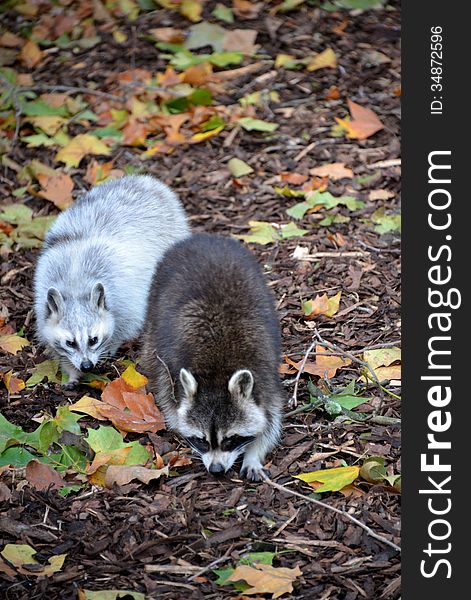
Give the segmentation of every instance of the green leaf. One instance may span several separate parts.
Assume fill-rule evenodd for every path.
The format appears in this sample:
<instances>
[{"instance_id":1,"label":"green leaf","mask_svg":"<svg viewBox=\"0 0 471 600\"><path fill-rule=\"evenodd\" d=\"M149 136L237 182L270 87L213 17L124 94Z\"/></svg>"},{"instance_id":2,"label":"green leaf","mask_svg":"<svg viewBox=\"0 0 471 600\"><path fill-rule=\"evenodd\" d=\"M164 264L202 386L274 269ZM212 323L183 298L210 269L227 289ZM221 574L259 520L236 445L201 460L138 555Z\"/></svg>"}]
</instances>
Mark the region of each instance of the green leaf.
<instances>
[{"instance_id":1,"label":"green leaf","mask_svg":"<svg viewBox=\"0 0 471 600\"><path fill-rule=\"evenodd\" d=\"M280 126L276 123L272 123L261 120L248 117L244 117L237 120L238 123L245 129L249 131L272 132L276 130Z\"/></svg>"},{"instance_id":2,"label":"green leaf","mask_svg":"<svg viewBox=\"0 0 471 600\"><path fill-rule=\"evenodd\" d=\"M390 215L386 214L384 207L380 207L371 215L370 219L375 225L374 230L378 233L383 234L388 232L399 231L401 230L401 214Z\"/></svg>"},{"instance_id":3,"label":"green leaf","mask_svg":"<svg viewBox=\"0 0 471 600\"><path fill-rule=\"evenodd\" d=\"M203 21L191 26L189 29L189 34L183 45L186 49L191 50L209 46L216 52L221 52L223 49L224 36L226 35L226 30L219 25Z\"/></svg>"},{"instance_id":4,"label":"green leaf","mask_svg":"<svg viewBox=\"0 0 471 600\"><path fill-rule=\"evenodd\" d=\"M203 88L199 88L194 91L188 98L189 102L194 105L209 106L212 104L212 96L211 92L207 89Z\"/></svg>"},{"instance_id":5,"label":"green leaf","mask_svg":"<svg viewBox=\"0 0 471 600\"><path fill-rule=\"evenodd\" d=\"M228 66L232 64L240 64L244 57L243 53L237 52L215 52L209 56L209 60L212 64L221 68Z\"/></svg>"},{"instance_id":6,"label":"green leaf","mask_svg":"<svg viewBox=\"0 0 471 600\"><path fill-rule=\"evenodd\" d=\"M359 476L360 467L354 466L347 466L345 467L341 467L319 470L312 472L302 474L294 477L308 483L316 482L324 484L316 488L316 493L338 491L353 482Z\"/></svg>"},{"instance_id":7,"label":"green leaf","mask_svg":"<svg viewBox=\"0 0 471 600\"><path fill-rule=\"evenodd\" d=\"M231 158L228 162L228 167L229 171L233 177L238 178L243 176L254 172L253 168L249 165L243 161L237 158Z\"/></svg>"},{"instance_id":8,"label":"green leaf","mask_svg":"<svg viewBox=\"0 0 471 600\"><path fill-rule=\"evenodd\" d=\"M328 214L320 221L318 223L319 226L329 226L333 224L340 224L349 222L352 219L348 216L345 216L341 214Z\"/></svg>"},{"instance_id":9,"label":"green leaf","mask_svg":"<svg viewBox=\"0 0 471 600\"><path fill-rule=\"evenodd\" d=\"M60 383L60 380L58 376L59 366L59 360L50 359L44 361L33 368L31 377L26 381L26 387L33 387L47 378L50 383Z\"/></svg>"},{"instance_id":10,"label":"green leaf","mask_svg":"<svg viewBox=\"0 0 471 600\"><path fill-rule=\"evenodd\" d=\"M358 406L368 401L369 399L351 395L334 395L330 397L343 408L348 410L352 410Z\"/></svg>"},{"instance_id":11,"label":"green leaf","mask_svg":"<svg viewBox=\"0 0 471 600\"><path fill-rule=\"evenodd\" d=\"M80 491L85 486L78 484L73 484L69 486L64 486L57 492L63 497L67 497L72 493Z\"/></svg>"},{"instance_id":12,"label":"green leaf","mask_svg":"<svg viewBox=\"0 0 471 600\"><path fill-rule=\"evenodd\" d=\"M7 447L23 443L25 438L26 434L21 427L15 425L10 422L0 413L0 453L4 452Z\"/></svg>"},{"instance_id":13,"label":"green leaf","mask_svg":"<svg viewBox=\"0 0 471 600\"><path fill-rule=\"evenodd\" d=\"M108 426L99 426L97 430L89 428L87 431L89 436L85 440L95 453L106 452L126 447L126 444L118 431L112 427Z\"/></svg>"},{"instance_id":14,"label":"green leaf","mask_svg":"<svg viewBox=\"0 0 471 600\"><path fill-rule=\"evenodd\" d=\"M212 12L212 13L216 18L227 23L234 23L234 16L231 8L224 6L226 5L218 4L217 5Z\"/></svg>"},{"instance_id":15,"label":"green leaf","mask_svg":"<svg viewBox=\"0 0 471 600\"><path fill-rule=\"evenodd\" d=\"M367 481L371 483L380 483L386 478L387 474L384 457L380 456L372 457L365 460L359 472L360 477Z\"/></svg>"},{"instance_id":16,"label":"green leaf","mask_svg":"<svg viewBox=\"0 0 471 600\"><path fill-rule=\"evenodd\" d=\"M299 203L298 203L292 207L286 210L286 213L291 217L297 219L301 219L311 207L309 203L305 202L301 202Z\"/></svg>"},{"instance_id":17,"label":"green leaf","mask_svg":"<svg viewBox=\"0 0 471 600\"><path fill-rule=\"evenodd\" d=\"M31 102L25 102L21 103L21 107L22 113L26 116L60 116L65 117L70 116L66 106L62 105L58 107L53 107L49 105L42 99L39 99Z\"/></svg>"},{"instance_id":18,"label":"green leaf","mask_svg":"<svg viewBox=\"0 0 471 600\"><path fill-rule=\"evenodd\" d=\"M203 132L210 131L224 126L225 124L224 120L220 116L216 115L213 115L212 117L205 122L200 126L200 130Z\"/></svg>"},{"instance_id":19,"label":"green leaf","mask_svg":"<svg viewBox=\"0 0 471 600\"><path fill-rule=\"evenodd\" d=\"M277 553L265 551L267 552L253 552L248 554L244 556L238 561L238 565L242 564L246 564L251 566L255 563L260 564L265 564L272 565L274 559Z\"/></svg>"},{"instance_id":20,"label":"green leaf","mask_svg":"<svg viewBox=\"0 0 471 600\"><path fill-rule=\"evenodd\" d=\"M3 207L2 211L0 214L0 219L9 223L16 224L29 223L32 219L33 212L30 208L23 204L13 204Z\"/></svg>"},{"instance_id":21,"label":"green leaf","mask_svg":"<svg viewBox=\"0 0 471 600\"><path fill-rule=\"evenodd\" d=\"M0 467L3 466L10 465L16 468L24 467L31 461L38 457L36 457L23 447L19 446L15 446L7 449L2 453L0 455Z\"/></svg>"},{"instance_id":22,"label":"green leaf","mask_svg":"<svg viewBox=\"0 0 471 600\"><path fill-rule=\"evenodd\" d=\"M68 406L60 406L57 410L54 420L59 432L66 431L79 435L81 432L80 426L78 423L79 419L83 418L83 415L79 415L75 413L71 412Z\"/></svg>"},{"instance_id":23,"label":"green leaf","mask_svg":"<svg viewBox=\"0 0 471 600\"><path fill-rule=\"evenodd\" d=\"M281 226L280 229L281 236L285 239L295 237L301 237L307 234L308 232L307 230L299 228L293 221L289 223Z\"/></svg>"},{"instance_id":24,"label":"green leaf","mask_svg":"<svg viewBox=\"0 0 471 600\"><path fill-rule=\"evenodd\" d=\"M256 221L249 222L250 228L250 233L243 235L236 235L235 237L249 243L256 243L264 245L280 240L280 236L277 230L271 223Z\"/></svg>"}]
</instances>

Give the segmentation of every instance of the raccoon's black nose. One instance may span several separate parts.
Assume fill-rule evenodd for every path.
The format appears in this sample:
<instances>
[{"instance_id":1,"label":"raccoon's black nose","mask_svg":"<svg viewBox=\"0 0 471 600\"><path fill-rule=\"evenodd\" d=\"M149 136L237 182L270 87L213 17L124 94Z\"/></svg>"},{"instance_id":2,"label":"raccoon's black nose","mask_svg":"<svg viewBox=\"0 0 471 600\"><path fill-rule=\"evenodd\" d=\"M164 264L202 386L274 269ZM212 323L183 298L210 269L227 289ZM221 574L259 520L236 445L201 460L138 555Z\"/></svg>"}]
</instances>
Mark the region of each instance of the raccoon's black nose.
<instances>
[{"instance_id":1,"label":"raccoon's black nose","mask_svg":"<svg viewBox=\"0 0 471 600\"><path fill-rule=\"evenodd\" d=\"M221 475L226 471L221 463L210 464L209 471L210 473L217 476Z\"/></svg>"},{"instance_id":2,"label":"raccoon's black nose","mask_svg":"<svg viewBox=\"0 0 471 600\"><path fill-rule=\"evenodd\" d=\"M93 363L89 360L86 360L81 363L81 370L85 372L86 372L90 371L93 367Z\"/></svg>"}]
</instances>

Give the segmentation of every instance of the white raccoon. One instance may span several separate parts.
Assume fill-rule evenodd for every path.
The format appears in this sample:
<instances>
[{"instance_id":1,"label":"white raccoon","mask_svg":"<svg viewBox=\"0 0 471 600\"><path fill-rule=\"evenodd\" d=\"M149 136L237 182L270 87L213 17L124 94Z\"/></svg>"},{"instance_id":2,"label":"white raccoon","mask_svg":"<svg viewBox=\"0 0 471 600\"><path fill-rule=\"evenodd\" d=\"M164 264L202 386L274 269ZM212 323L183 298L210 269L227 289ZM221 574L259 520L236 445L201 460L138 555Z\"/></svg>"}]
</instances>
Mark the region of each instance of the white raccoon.
<instances>
[{"instance_id":1,"label":"white raccoon","mask_svg":"<svg viewBox=\"0 0 471 600\"><path fill-rule=\"evenodd\" d=\"M95 187L59 216L46 235L44 247L37 264L35 276L35 307L38 339L59 357L72 385L78 381L82 371L89 371L102 359L113 355L122 343L136 337L143 327L152 275L158 262L169 247L190 234L185 214L178 198L166 185L150 176L127 176Z\"/></svg>"}]
</instances>

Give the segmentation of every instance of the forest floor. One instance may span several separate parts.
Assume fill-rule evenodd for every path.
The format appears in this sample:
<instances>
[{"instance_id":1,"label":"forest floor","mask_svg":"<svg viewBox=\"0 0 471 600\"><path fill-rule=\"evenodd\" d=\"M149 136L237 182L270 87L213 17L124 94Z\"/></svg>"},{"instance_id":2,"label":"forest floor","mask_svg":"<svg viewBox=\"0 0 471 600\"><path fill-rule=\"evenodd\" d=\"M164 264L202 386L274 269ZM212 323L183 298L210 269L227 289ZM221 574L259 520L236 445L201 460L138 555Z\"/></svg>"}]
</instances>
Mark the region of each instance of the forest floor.
<instances>
[{"instance_id":1,"label":"forest floor","mask_svg":"<svg viewBox=\"0 0 471 600\"><path fill-rule=\"evenodd\" d=\"M282 442L268 458L271 481L253 484L239 480L236 470L215 480L198 461L172 468L169 474L147 484L136 481L107 488L83 480L80 490L64 496L52 485L45 489L26 476L24 465L0 461L0 544L27 544L35 549L38 563L66 553L63 568L47 576L0 560L0 596L11 599L52 599L93 598L81 590L122 590L154 598L221 599L273 597L255 584L222 582L244 558L249 567L259 560L298 571L283 597L322 600L399 599L400 593L400 517L400 380L398 360L379 355L379 366L395 367L393 376L376 371L381 384L359 380L365 372L364 351L400 347L400 9L396 1L368 10L346 10L337 2L321 8L317 2L300 2L296 9L281 13L279 2L226 2L215 17L216 2L204 2L201 22L256 32L255 49L249 35L221 49L220 29L193 30L195 23L173 10L144 2L37 2L10 5L0 16L0 87L4 92L0 114L0 220L1 290L0 335L24 337L31 343L15 351L0 349L0 410L5 419L28 432L36 428L41 417L88 394L99 399L101 390L84 386L64 392L54 375L20 389L47 355L34 341L32 279L42 237L6 210L21 203L31 209L30 226L38 218L53 216L74 197L109 175L143 171L162 179L179 194L195 231L241 236L263 266L276 297L283 338L283 379L288 400L296 390L298 409L286 406ZM322 469L363 465L367 457L378 457L383 476L369 478L364 472L340 491L319 493L293 476ZM160 456L181 451L186 445L169 431L127 434ZM349 102L370 109L381 122L379 131L348 135ZM239 63L198 67L193 57L238 47L244 49ZM139 342L123 347L115 360L103 366L101 375L113 378L124 369L123 358L139 363ZM78 159L56 155L61 148L70 151L70 141L101 128L94 138L107 147L86 148ZM341 304L306 320L302 304L323 294L339 299ZM376 538L349 519L290 492L320 500L355 517L381 538ZM179 44L190 32L211 44L205 48L197 38L191 52L165 48L162 44ZM327 378L318 356L334 343L335 363ZM331 404L348 393L364 400L351 411ZM205 88L210 99L188 101L182 85ZM296 215L285 212L318 191L318 200ZM323 56L330 64L318 69L312 59L329 47L335 54ZM314 340L319 348L309 354L297 386L296 373ZM81 427L97 428L98 422L88 415L80 420ZM151 110L167 102L166 114ZM68 482L74 481L72 472L62 472ZM50 191L57 180L59 192ZM172 59L175 71L166 68Z\"/></svg>"}]
</instances>

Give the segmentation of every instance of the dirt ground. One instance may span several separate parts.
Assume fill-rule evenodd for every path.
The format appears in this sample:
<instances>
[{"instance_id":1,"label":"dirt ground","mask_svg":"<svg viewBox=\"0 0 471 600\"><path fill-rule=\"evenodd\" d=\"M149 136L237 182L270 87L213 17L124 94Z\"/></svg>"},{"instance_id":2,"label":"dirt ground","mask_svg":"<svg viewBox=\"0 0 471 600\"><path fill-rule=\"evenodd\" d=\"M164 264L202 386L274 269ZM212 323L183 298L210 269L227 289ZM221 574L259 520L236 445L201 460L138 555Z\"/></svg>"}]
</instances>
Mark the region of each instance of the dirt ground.
<instances>
[{"instance_id":1,"label":"dirt ground","mask_svg":"<svg viewBox=\"0 0 471 600\"><path fill-rule=\"evenodd\" d=\"M249 220L287 223L286 209L298 201L274 193L281 172L306 174L318 165L342 162L353 170L355 178L329 182L329 191L336 196L347 194L366 201L365 207L352 212L338 206L334 213L352 216L348 222L321 227L317 213L305 216L301 224L309 233L266 245L248 244L263 265L277 299L285 356L300 362L314 338L314 325L322 338L359 357L366 348L400 344L400 241L398 232L377 233L368 218L381 206L391 215L399 212L400 157L400 8L394 1L385 8L366 11L328 12L307 4L290 13L271 15L265 10L243 25L257 30L263 53L274 59L280 52L302 57L332 46L339 58L339 68L315 71L274 69L272 62L241 78L217 99L222 104L232 104L251 92L266 89L278 91L280 102L260 107L257 117L280 125L270 136L242 130L226 130L204 143L177 147L171 155L159 154L144 162L139 148L121 147L113 156L115 168L140 167L171 185L181 197L195 230L229 235L247 233ZM31 543L44 558L67 552L65 568L49 578L0 574L0 595L10 599L76 599L78 588L135 590L156 599L223 599L241 596L229 586L216 586L213 570L233 565L247 552L277 552L273 565L302 569L293 592L282 597L322 600L392 599L400 597L400 558L398 552L343 517L265 483L251 484L239 480L235 471L220 479L213 479L196 460L173 476L149 484L133 483L112 489L90 488L64 498L55 491L40 491L5 479L12 495L1 504L0 543ZM353 465L366 456L383 456L393 473L400 473L400 425L332 418L322 410L293 413L285 418L282 442L269 458L272 481L308 496L313 490L292 476L333 465L337 459ZM98 44L77 54L55 52L34 71L34 84L85 86L93 80L98 90L107 90L111 74L131 68L165 69L156 47L131 32L158 26L188 27L188 22L176 13L159 9L139 15L132 25L124 16L119 24L133 42L126 53L107 31ZM400 494L389 485L362 482L358 494L322 494L322 501L347 512L390 541L400 544ZM38 250L22 250L1 253L2 303L8 310L8 322L34 340L32 280ZM30 418L82 397L84 389L64 393L58 384L45 383L10 396L0 388L0 409L5 418L30 430L36 425ZM335 117L345 118L347 98L373 109L385 127L369 139L355 140L331 135ZM34 343L16 355L0 354L0 369L27 379L32 368L46 356ZM342 290L341 308L335 316L304 321L300 303L325 292L330 296ZM400 400L370 385L365 393L369 401L360 409L368 414L400 418ZM19 142L8 154L19 165L35 158L52 165L53 150L27 147ZM4 164L0 173L1 205L16 201L11 194L18 186L15 172ZM182 442L168 431L135 437L161 448L180 448ZM322 384L339 387L360 376L361 365L353 363ZM232 156L246 161L255 172L234 182L225 167ZM27 194L24 199L33 210L54 214L57 208ZM78 192L90 187L83 179L88 159L71 172ZM139 343L123 348L114 365L121 369L119 358L139 359ZM22 21L11 11L1 15L5 26L17 32ZM297 396L300 406L309 401L306 374L302 375ZM287 399L294 393L294 375L284 375ZM308 249L308 261L292 255L298 246ZM371 190L385 190L391 193L371 201ZM339 99L325 99L333 85L339 90ZM210 20L213 2L207 2L203 15ZM387 61L378 60L375 51L387 57ZM397 396L401 388L387 386ZM103 370L113 372L113 364Z\"/></svg>"}]
</instances>

